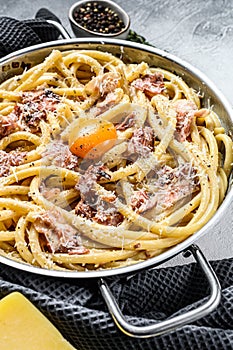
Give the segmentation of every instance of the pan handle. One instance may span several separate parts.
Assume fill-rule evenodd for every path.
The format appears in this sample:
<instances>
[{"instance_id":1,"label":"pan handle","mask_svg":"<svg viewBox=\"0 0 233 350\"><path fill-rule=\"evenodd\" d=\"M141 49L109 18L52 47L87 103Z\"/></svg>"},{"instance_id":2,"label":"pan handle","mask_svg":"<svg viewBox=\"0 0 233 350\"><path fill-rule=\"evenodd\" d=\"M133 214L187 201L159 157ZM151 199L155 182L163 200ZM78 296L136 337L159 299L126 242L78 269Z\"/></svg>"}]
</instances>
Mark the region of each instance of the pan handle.
<instances>
[{"instance_id":1,"label":"pan handle","mask_svg":"<svg viewBox=\"0 0 233 350\"><path fill-rule=\"evenodd\" d=\"M62 24L54 20L51 20L47 19L47 22L51 24L60 32L61 36L65 39L70 39L71 37L69 33L67 31L63 26Z\"/></svg>"},{"instance_id":2,"label":"pan handle","mask_svg":"<svg viewBox=\"0 0 233 350\"><path fill-rule=\"evenodd\" d=\"M127 322L106 282L104 279L100 279L100 290L110 312L116 324L122 332L129 336L137 338L145 338L162 335L203 317L213 311L219 304L221 297L221 288L218 280L212 268L204 256L199 247L195 245L191 245L188 250L193 256L202 269L209 284L210 290L210 296L205 303L192 310L188 311L185 313L151 325L145 326L135 326Z\"/></svg>"}]
</instances>

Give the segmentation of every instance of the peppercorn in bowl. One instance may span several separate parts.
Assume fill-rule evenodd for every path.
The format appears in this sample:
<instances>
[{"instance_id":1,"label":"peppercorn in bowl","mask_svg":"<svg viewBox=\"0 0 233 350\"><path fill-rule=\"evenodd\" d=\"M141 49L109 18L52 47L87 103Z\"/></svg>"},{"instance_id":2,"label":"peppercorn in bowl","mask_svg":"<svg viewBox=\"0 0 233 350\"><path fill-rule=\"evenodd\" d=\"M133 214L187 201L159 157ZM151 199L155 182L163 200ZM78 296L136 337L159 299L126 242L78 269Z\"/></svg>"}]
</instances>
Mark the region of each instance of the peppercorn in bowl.
<instances>
[{"instance_id":1,"label":"peppercorn in bowl","mask_svg":"<svg viewBox=\"0 0 233 350\"><path fill-rule=\"evenodd\" d=\"M90 1L85 0L83 1L78 1L72 5L69 11L69 18L72 29L76 37L102 37L115 38L126 39L128 35L130 26L130 19L127 13L118 5L112 1L108 0Z\"/></svg>"}]
</instances>

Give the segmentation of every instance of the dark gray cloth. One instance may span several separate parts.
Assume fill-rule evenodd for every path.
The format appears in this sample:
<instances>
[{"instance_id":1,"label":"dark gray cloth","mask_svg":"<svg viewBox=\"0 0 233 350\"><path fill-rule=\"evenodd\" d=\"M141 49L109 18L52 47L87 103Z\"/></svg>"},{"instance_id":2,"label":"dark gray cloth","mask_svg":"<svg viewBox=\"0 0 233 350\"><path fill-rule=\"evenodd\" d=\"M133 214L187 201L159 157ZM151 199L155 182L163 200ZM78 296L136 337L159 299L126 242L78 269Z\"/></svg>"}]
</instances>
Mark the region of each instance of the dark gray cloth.
<instances>
[{"instance_id":1,"label":"dark gray cloth","mask_svg":"<svg viewBox=\"0 0 233 350\"><path fill-rule=\"evenodd\" d=\"M32 19L20 21L16 19L8 17L0 17L0 57L4 57L6 55L10 53L29 46L39 44L41 43L58 39L60 33L52 24L48 23L45 19L41 18Z\"/></svg>"},{"instance_id":2,"label":"dark gray cloth","mask_svg":"<svg viewBox=\"0 0 233 350\"><path fill-rule=\"evenodd\" d=\"M1 265L0 296L4 296L13 291L20 291L40 309L61 332L77 349L84 350L128 350L132 349L155 350L189 350L220 350L233 348L233 259L227 259L210 263L217 274L222 287L222 298L219 307L209 315L195 322L166 335L145 339L134 339L125 335L116 327L98 290L98 284L96 280L85 281L81 280L71 280L38 276ZM112 278L108 280L109 285L127 320L136 325L146 325L183 312L198 305L204 301L209 293L205 278L196 263L187 265L157 269L138 273L129 279Z\"/></svg>"}]
</instances>

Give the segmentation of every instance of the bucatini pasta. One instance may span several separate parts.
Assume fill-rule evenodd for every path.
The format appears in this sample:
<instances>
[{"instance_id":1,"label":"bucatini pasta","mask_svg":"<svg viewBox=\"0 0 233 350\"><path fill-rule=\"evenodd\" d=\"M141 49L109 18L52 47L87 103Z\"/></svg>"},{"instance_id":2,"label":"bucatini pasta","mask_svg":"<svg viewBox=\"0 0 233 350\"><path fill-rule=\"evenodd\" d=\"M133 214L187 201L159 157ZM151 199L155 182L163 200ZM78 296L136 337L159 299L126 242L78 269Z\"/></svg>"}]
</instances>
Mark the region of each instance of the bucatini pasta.
<instances>
[{"instance_id":1,"label":"bucatini pasta","mask_svg":"<svg viewBox=\"0 0 233 350\"><path fill-rule=\"evenodd\" d=\"M182 241L200 229L213 215L224 198L233 161L231 141L214 110L201 107L201 97L179 77L158 67L150 67L144 62L137 64L127 64L109 53L90 50L76 50L64 52L54 50L43 62L19 75L0 84L0 254L19 261L48 269L83 270L118 267L138 262L159 254Z\"/></svg>"}]
</instances>

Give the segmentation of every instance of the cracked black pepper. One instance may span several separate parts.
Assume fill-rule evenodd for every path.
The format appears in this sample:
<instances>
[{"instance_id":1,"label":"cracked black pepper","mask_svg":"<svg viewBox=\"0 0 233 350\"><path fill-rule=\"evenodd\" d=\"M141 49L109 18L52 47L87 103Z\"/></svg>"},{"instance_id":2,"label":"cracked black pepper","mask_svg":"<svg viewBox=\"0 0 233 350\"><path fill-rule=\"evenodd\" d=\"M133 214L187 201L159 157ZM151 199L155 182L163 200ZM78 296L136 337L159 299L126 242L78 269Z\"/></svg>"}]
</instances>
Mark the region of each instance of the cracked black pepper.
<instances>
[{"instance_id":1,"label":"cracked black pepper","mask_svg":"<svg viewBox=\"0 0 233 350\"><path fill-rule=\"evenodd\" d=\"M74 13L74 18L76 22L84 28L91 31L98 33L105 34L116 34L121 31L125 27L124 23L120 18L118 14L112 9L101 4L97 2L88 2L77 9Z\"/></svg>"}]
</instances>

